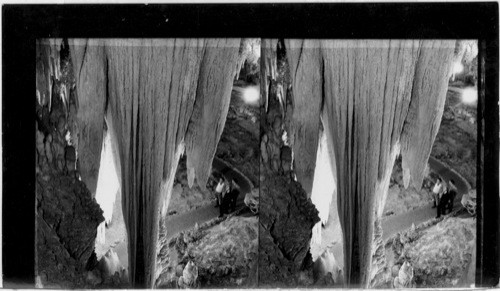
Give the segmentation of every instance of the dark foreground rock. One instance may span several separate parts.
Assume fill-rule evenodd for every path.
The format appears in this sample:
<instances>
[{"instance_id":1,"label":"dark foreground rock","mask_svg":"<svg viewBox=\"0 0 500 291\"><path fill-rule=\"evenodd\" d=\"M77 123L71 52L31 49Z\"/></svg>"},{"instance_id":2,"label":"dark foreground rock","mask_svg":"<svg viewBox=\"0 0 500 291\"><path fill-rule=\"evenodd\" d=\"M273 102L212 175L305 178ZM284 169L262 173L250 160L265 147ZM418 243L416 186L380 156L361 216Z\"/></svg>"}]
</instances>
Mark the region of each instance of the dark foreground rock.
<instances>
[{"instance_id":1,"label":"dark foreground rock","mask_svg":"<svg viewBox=\"0 0 500 291\"><path fill-rule=\"evenodd\" d=\"M63 287L68 283L72 286L82 286L81 277L85 270L86 265L94 250L94 243L98 224L104 220L101 210L84 184L73 177L65 176L47 175L43 176L39 175L37 179L37 245L38 267L43 284L51 282L56 283L60 282Z\"/></svg>"}]
</instances>

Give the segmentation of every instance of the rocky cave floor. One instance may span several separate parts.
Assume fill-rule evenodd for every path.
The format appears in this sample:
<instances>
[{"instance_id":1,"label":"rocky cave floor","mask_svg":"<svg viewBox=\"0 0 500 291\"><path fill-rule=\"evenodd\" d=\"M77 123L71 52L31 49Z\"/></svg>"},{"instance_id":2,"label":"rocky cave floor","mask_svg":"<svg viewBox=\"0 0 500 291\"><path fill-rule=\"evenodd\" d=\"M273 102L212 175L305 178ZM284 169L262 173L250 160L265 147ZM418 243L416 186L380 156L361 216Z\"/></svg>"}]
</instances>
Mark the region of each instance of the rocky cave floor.
<instances>
[{"instance_id":1,"label":"rocky cave floor","mask_svg":"<svg viewBox=\"0 0 500 291\"><path fill-rule=\"evenodd\" d=\"M207 216L207 220L200 218L201 223L196 223L193 228L183 230L177 233L167 233L165 225L184 214L194 211L193 215L202 208L212 208L215 201L213 193L215 186L215 179L211 175L205 190L196 185L189 189L187 180L186 159L182 156L177 170L171 199L167 212L167 216L162 220L160 228L159 250L157 264L157 279L155 284L156 288L180 288L179 280L182 276L186 280L183 272L190 261L196 266L198 275L196 281L191 283L190 287L214 288L247 287L257 286L258 220L258 216L251 215L244 207L222 218L217 218L218 210L209 209L212 214ZM259 153L259 105L246 104L243 100L240 90L233 90L229 109L224 129L216 151L216 157L237 170L250 180L254 187L254 191L258 189ZM250 85L245 82L237 81L235 87L243 88Z\"/></svg>"},{"instance_id":2,"label":"rocky cave floor","mask_svg":"<svg viewBox=\"0 0 500 291\"><path fill-rule=\"evenodd\" d=\"M197 268L197 280L190 288L234 288L257 287L256 279L258 243L258 216L240 217L236 213L224 218L216 218L206 222L193 229L182 232L167 240L165 232L160 234L160 242L161 248L158 255L159 272L157 277L156 288L179 288L178 282L188 262L192 261Z\"/></svg>"},{"instance_id":3,"label":"rocky cave floor","mask_svg":"<svg viewBox=\"0 0 500 291\"><path fill-rule=\"evenodd\" d=\"M383 288L391 288L394 280L397 276L404 262L409 262L413 270L413 278L410 287L435 288L446 288L469 287L474 284L475 268L475 238L476 220L469 215L465 210L461 209L452 214L440 219L433 219L402 232L398 233L390 239L386 241L385 252L387 263L383 278L376 287Z\"/></svg>"}]
</instances>

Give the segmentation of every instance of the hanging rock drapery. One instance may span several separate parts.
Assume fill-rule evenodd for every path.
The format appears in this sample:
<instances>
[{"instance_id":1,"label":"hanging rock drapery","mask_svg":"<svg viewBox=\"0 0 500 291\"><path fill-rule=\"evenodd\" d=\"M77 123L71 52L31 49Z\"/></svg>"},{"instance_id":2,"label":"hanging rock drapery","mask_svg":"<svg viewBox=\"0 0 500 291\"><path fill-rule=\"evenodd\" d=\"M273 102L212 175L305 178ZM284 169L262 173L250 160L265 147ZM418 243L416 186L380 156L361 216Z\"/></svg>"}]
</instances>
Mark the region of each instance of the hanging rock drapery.
<instances>
[{"instance_id":1,"label":"hanging rock drapery","mask_svg":"<svg viewBox=\"0 0 500 291\"><path fill-rule=\"evenodd\" d=\"M80 166L83 180L93 185L93 169L100 164L91 152L100 154L100 147L94 151L92 145L102 139L102 126L105 114L112 139L117 148L112 151L117 151L122 193L122 205L128 238L129 260L129 273L134 286L150 286L154 282L159 213L161 202L170 198L170 193L178 161L185 141L187 142L187 155L191 162L189 169L192 181L196 175L200 184L207 179L212 159L225 122L240 43L239 39L136 39L90 40L74 39L69 42L73 60L78 92L80 125L84 132L80 137ZM205 127L217 124L217 129Z\"/></svg>"},{"instance_id":2,"label":"hanging rock drapery","mask_svg":"<svg viewBox=\"0 0 500 291\"><path fill-rule=\"evenodd\" d=\"M436 40L376 40L372 41L354 40L284 40L293 92L292 108L286 110L292 113L292 146L297 179L307 191L312 183L317 145L319 118L321 116L329 147L335 154L332 160L337 175L338 207L344 238L344 260L346 284L368 286L371 277L370 268L373 254L372 248L374 237L375 218L381 214L387 193L388 183L396 155L402 152L406 186L412 180L414 185L421 184L422 176L441 118L450 68L456 42ZM273 56L263 54L263 58L272 60ZM275 53L270 50L262 51L268 54Z\"/></svg>"}]
</instances>

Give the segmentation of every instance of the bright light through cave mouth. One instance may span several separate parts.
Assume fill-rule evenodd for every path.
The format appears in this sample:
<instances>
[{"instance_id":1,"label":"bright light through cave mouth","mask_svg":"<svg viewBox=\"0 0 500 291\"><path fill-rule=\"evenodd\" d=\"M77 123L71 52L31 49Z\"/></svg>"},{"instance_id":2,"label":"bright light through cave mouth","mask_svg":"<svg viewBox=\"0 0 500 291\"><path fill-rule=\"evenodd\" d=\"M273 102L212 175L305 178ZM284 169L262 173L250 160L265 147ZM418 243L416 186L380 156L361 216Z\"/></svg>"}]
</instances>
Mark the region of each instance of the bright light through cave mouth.
<instances>
[{"instance_id":1,"label":"bright light through cave mouth","mask_svg":"<svg viewBox=\"0 0 500 291\"><path fill-rule=\"evenodd\" d=\"M251 86L244 88L242 94L242 98L245 103L255 105L257 104L260 98L260 90L258 86Z\"/></svg>"},{"instance_id":2,"label":"bright light through cave mouth","mask_svg":"<svg viewBox=\"0 0 500 291\"><path fill-rule=\"evenodd\" d=\"M474 104L476 101L477 103L478 96L478 92L476 88L472 87L467 87L469 88L465 88L462 92L462 102L466 104Z\"/></svg>"},{"instance_id":3,"label":"bright light through cave mouth","mask_svg":"<svg viewBox=\"0 0 500 291\"><path fill-rule=\"evenodd\" d=\"M454 62L453 68L453 72L454 74L458 74L462 72L464 69L464 67L461 62L456 62L455 64Z\"/></svg>"}]
</instances>

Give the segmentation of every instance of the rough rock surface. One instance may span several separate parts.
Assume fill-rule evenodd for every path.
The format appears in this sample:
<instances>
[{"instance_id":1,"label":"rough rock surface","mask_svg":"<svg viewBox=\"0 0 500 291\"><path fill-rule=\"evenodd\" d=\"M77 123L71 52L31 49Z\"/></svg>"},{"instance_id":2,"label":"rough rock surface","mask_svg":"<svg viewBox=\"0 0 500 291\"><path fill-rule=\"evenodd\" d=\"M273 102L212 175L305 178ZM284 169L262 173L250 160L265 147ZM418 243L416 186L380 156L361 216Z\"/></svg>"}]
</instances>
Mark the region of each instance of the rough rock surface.
<instances>
[{"instance_id":1,"label":"rough rock surface","mask_svg":"<svg viewBox=\"0 0 500 291\"><path fill-rule=\"evenodd\" d=\"M399 246L395 246L396 264L400 264L405 261L409 261L414 269L415 284L419 287L444 288L457 286L461 279L467 272L469 264L472 258L473 247L475 249L475 228L476 221L472 218L457 218L454 217L445 219L437 224L422 231L411 230L400 239Z\"/></svg>"},{"instance_id":2,"label":"rough rock surface","mask_svg":"<svg viewBox=\"0 0 500 291\"><path fill-rule=\"evenodd\" d=\"M296 181L292 166L292 153L289 147L282 138L289 123L285 121L284 111L289 109L284 102L283 96L284 71L281 66L271 71L262 68L269 68L268 61L277 58L268 53L277 51L277 47L268 46L271 42L263 41L261 65L262 81L261 88L266 87L263 91L267 93L261 106L261 169L259 227L259 286L263 287L302 286L312 284L312 261L309 248L313 225L319 221L318 213L301 184ZM277 62L283 65L283 58L278 58Z\"/></svg>"},{"instance_id":3,"label":"rough rock surface","mask_svg":"<svg viewBox=\"0 0 500 291\"><path fill-rule=\"evenodd\" d=\"M413 288L415 287L414 280L414 270L412 266L406 261L405 261L401 267L400 266L398 273L396 278L395 276L393 283L393 287L397 289L408 288Z\"/></svg>"},{"instance_id":4,"label":"rough rock surface","mask_svg":"<svg viewBox=\"0 0 500 291\"><path fill-rule=\"evenodd\" d=\"M104 220L101 209L91 197L90 193L84 184L73 177L54 175L37 175L37 248L38 274L44 287L57 286L65 288L86 286L82 276L86 265L94 250L94 242L96 235L97 225Z\"/></svg>"},{"instance_id":5,"label":"rough rock surface","mask_svg":"<svg viewBox=\"0 0 500 291\"><path fill-rule=\"evenodd\" d=\"M49 92L45 87L46 83L37 83L37 92L45 92L44 98L37 98L36 165L36 196L37 200L36 219L36 271L39 281L44 287L81 288L86 286L85 271L87 265L94 253L94 242L96 237L98 224L103 221L102 211L83 182L79 181L76 169L76 152L74 147L71 143L74 134L72 121L74 117L74 95L66 91L71 87L71 76L68 76L68 60L63 57L61 62L53 60L63 54L58 46L62 44L58 41L56 46L49 46L43 41L37 41L37 56L52 64L51 70L46 71L46 67L39 65L45 61L37 62L37 74L43 75L48 74L51 80Z\"/></svg>"},{"instance_id":6,"label":"rough rock surface","mask_svg":"<svg viewBox=\"0 0 500 291\"><path fill-rule=\"evenodd\" d=\"M213 222L208 222L192 230L182 233L168 242L162 243L162 248L158 255L159 267L160 271L156 283L156 288L174 288L183 274L182 272L191 260L198 268L198 280L201 287L206 288L216 287L220 288L257 287L257 263L258 241L257 217L244 217L232 216L225 220L217 219Z\"/></svg>"},{"instance_id":7,"label":"rough rock surface","mask_svg":"<svg viewBox=\"0 0 500 291\"><path fill-rule=\"evenodd\" d=\"M182 273L182 275L178 280L178 287L184 289L189 289L196 288L199 286L198 275L198 269L196 265L191 261L189 261L186 265Z\"/></svg>"},{"instance_id":8,"label":"rough rock surface","mask_svg":"<svg viewBox=\"0 0 500 291\"><path fill-rule=\"evenodd\" d=\"M55 232L62 244L73 258L83 264L86 264L91 255L94 250L94 243L97 232L97 226L103 220L102 211L98 205L91 197L90 193L84 184L73 177L67 176L61 176L57 175L37 176L38 221L42 221Z\"/></svg>"}]
</instances>

